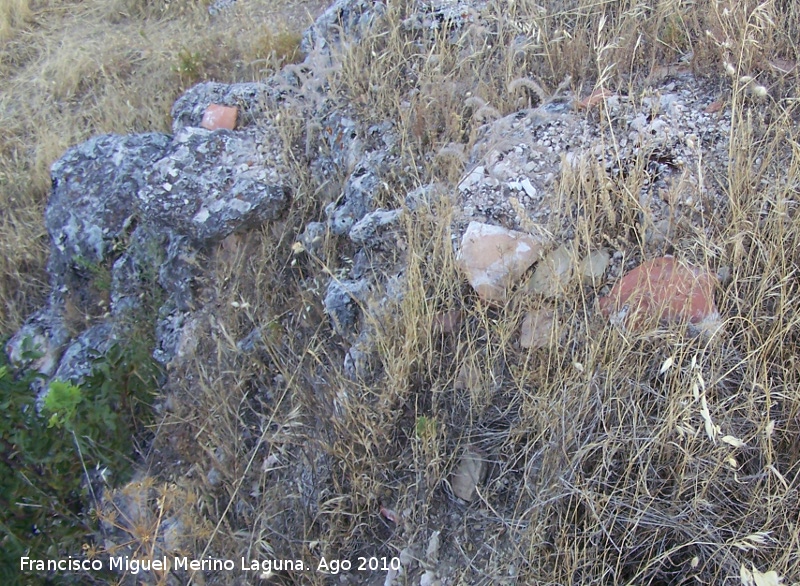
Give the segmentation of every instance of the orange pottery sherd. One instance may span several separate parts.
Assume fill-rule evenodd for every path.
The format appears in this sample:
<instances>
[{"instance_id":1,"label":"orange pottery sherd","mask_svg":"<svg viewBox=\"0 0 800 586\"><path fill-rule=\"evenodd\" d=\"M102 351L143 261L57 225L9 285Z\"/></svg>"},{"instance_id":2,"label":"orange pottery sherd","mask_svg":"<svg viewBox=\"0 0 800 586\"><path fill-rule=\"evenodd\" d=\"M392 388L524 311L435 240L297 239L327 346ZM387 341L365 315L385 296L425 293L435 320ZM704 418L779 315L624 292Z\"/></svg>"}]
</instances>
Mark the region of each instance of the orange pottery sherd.
<instances>
[{"instance_id":1,"label":"orange pottery sherd","mask_svg":"<svg viewBox=\"0 0 800 586\"><path fill-rule=\"evenodd\" d=\"M608 295L600 299L599 305L603 315L624 323L626 327L635 329L647 322L659 321L663 323L698 323L718 315L714 300L714 290L717 280L716 276L706 270L679 262L669 255L647 261L627 273L617 282Z\"/></svg>"},{"instance_id":2,"label":"orange pottery sherd","mask_svg":"<svg viewBox=\"0 0 800 586\"><path fill-rule=\"evenodd\" d=\"M205 110L201 124L202 127L209 130L226 129L233 130L236 126L238 111L237 107L232 107L215 104L210 104Z\"/></svg>"}]
</instances>

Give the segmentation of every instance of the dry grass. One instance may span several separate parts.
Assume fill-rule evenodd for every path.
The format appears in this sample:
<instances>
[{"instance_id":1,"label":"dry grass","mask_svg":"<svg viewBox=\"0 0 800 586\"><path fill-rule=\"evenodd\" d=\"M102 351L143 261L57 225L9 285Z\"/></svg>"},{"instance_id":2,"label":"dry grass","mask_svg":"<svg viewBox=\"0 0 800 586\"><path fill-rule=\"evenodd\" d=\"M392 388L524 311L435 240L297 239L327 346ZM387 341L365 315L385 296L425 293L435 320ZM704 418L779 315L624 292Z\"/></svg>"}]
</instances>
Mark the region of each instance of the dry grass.
<instances>
[{"instance_id":1,"label":"dry grass","mask_svg":"<svg viewBox=\"0 0 800 586\"><path fill-rule=\"evenodd\" d=\"M226 82L259 80L271 74L280 63L298 59L299 33L305 25L303 3L315 10L315 3L244 2L220 17L210 18L207 11L209 0L92 0L59 1L0 0L0 124L4 130L0 139L0 253L0 332L9 335L42 300L47 288L43 269L48 246L41 216L50 188L49 166L69 147L97 134L169 130L171 105L185 89L204 79ZM295 16L288 23L283 14Z\"/></svg>"},{"instance_id":2,"label":"dry grass","mask_svg":"<svg viewBox=\"0 0 800 586\"><path fill-rule=\"evenodd\" d=\"M503 114L549 97L567 76L584 95L597 84L632 93L650 78L666 75L682 55L693 54L688 66L708 82L731 85L733 119L728 176L715 177L730 199L726 215L676 237L676 254L713 267L732 266L732 282L716 292L725 327L710 339L676 328L627 335L608 325L594 310L594 289L576 284L555 306L562 323L560 343L549 349L528 352L516 344L523 314L542 302L519 294L501 308L483 305L462 282L450 245L448 200L406 215L403 295L399 300L378 290L362 310L376 351L376 380L349 380L341 368L348 342L337 342L320 307L327 274L341 274L350 253L344 242L330 242L322 257L293 257L288 246L318 208L313 205L267 231L218 253L215 293L219 308L206 325L201 361L190 369L193 383L175 392L182 422L191 421L205 454L194 465L221 470L225 479L212 493L222 516L208 550L224 556L273 555L316 563L321 556L355 559L359 555L393 556L409 546L422 557L431 532L440 528L450 545L441 549L449 583L631 584L738 583L740 564L799 580L800 446L800 366L797 362L800 222L795 204L800 177L795 82L768 68L770 58L797 59L798 14L792 3L661 2L654 9L638 3L517 3L490 5L490 26L422 34L399 25L409 15L405 2L389 2L387 15L362 42L344 45L341 72L331 73L331 86L370 121L396 120L405 175L395 178L384 204L397 207L409 189L439 179L445 195L464 165L462 156L429 156L448 143L474 140L476 111L484 104ZM592 167L560 181L565 212L577 201L583 210L576 245L584 250L622 234L621 223L640 212L632 198L620 198L609 216L607 185L636 194L642 179L633 171L621 184ZM466 508L453 502L447 480L465 446L477 446L491 461L478 504ZM233 344L256 326L268 331L263 352L244 356ZM453 336L436 333L437 316L453 308L463 311L463 324ZM769 91L766 102L754 104L748 74ZM295 583L326 583L326 577L314 573L284 577ZM396 526L379 513L382 505L402 515ZM719 430L711 440L701 410ZM315 186L300 185L301 198Z\"/></svg>"},{"instance_id":3,"label":"dry grass","mask_svg":"<svg viewBox=\"0 0 800 586\"><path fill-rule=\"evenodd\" d=\"M214 529L194 553L238 559L301 558L314 568L321 557L396 556L405 549L422 558L433 530L442 530L441 568L449 568L447 584L739 584L740 565L776 571L793 584L800 580L800 217L796 211L800 183L796 74L786 75L770 67L770 60L799 61L800 13L793 2L490 2L488 26L421 34L399 24L410 15L406 2L394 1L362 42L344 44L341 70L329 72L334 93L373 121L396 120L403 173L384 194L388 206L401 206L408 189L438 180L442 200L405 215L403 296L375 291L362 310L372 337L375 380L350 380L341 367L349 342L336 338L320 305L329 275L341 275L355 251L331 236L319 256L292 255L291 245L306 222L322 216L302 155L297 154L296 203L288 218L261 231L229 239L210 258L204 294L210 305L198 317L196 361L171 374L169 411L159 426L152 458L162 476L186 474ZM554 307L562 321L559 344L528 352L517 345L522 315L542 302L518 293L503 308L481 304L458 273L450 241L448 194L464 163L458 156L431 157L448 142L473 141L478 116L504 114L547 97L566 79L585 96L597 84L631 94L682 58L706 82L730 88L732 119L728 175L708 177L722 186L729 203L723 215L678 235L675 254L716 269L731 266L731 281L715 292L724 327L710 339L677 327L636 334L620 332L598 316L594 289L575 283ZM76 115L130 129L162 124L179 76L173 68L183 47L167 42L176 24L168 19L148 28L147 82L171 91L145 108L91 107L91 114L67 114L63 125L44 126L34 110L16 119L20 155L39 190L4 217L4 243L13 229L29 243L38 239L37 209L45 188L48 157L79 138L86 126L75 126ZM618 236L622 242L624 220L640 212L633 198L619 197L608 215L610 183L619 193L637 193L641 179L634 172L616 183L600 167L565 175L560 184L564 213L575 204L583 209L576 245L584 250ZM476 446L488 457L490 475L471 506L456 503L447 484L460 452ZM57 79L49 93L33 92L33 101L58 94L67 111L84 90L80 80L116 74L118 53L104 51L108 66ZM59 71L56 50L32 49L23 63L8 64L8 78L26 88L42 82L42 71ZM126 38L128 51L139 27L97 16L99 36L109 30ZM445 336L434 327L441 313L455 309L463 311L463 325ZM285 133L302 143L300 112L280 111ZM247 354L235 344L258 326L263 332L263 349ZM283 576L287 583L330 583L316 572ZM4 275L22 275L22 260L7 254ZM401 515L396 525L380 514L382 505ZM31 128L47 128L41 142L30 142ZM113 47L112 37L98 36L97 46ZM135 73L118 74L136 90ZM202 35L195 41L208 49L215 44ZM756 85L768 93L760 103Z\"/></svg>"}]
</instances>

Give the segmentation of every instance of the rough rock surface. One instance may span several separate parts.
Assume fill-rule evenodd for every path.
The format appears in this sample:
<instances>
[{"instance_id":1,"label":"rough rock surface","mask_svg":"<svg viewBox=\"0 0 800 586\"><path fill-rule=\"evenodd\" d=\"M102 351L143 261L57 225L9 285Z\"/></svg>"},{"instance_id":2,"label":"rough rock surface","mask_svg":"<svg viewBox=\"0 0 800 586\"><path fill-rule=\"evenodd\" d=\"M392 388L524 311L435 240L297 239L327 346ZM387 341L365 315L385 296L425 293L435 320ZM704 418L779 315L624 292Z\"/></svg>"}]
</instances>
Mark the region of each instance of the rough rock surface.
<instances>
[{"instance_id":1,"label":"rough rock surface","mask_svg":"<svg viewBox=\"0 0 800 586\"><path fill-rule=\"evenodd\" d=\"M101 322L87 329L71 342L65 351L58 368L54 374L54 378L61 380L80 381L85 377L91 374L94 358L105 355L115 341L112 324L108 322Z\"/></svg>"},{"instance_id":2,"label":"rough rock surface","mask_svg":"<svg viewBox=\"0 0 800 586\"><path fill-rule=\"evenodd\" d=\"M531 223L541 224L560 244L573 240L581 209L559 210L559 193L578 177L603 172L612 177L622 175L645 159L645 177L640 193L636 194L641 211L637 220L637 227L648 253L661 254L682 226L703 226L703 218L727 207L727 197L717 184L698 175L699 168L725 175L731 112L727 109L716 113L705 112L715 95L689 74L670 78L660 86L649 88L642 97L608 94L603 101L611 124L601 127L596 118L576 111L577 98L568 93L552 96L551 100L486 123L478 130L478 137L469 155L468 168L459 184L459 207L463 215L455 223L456 232L461 232L469 221L489 222L518 230L527 230ZM613 205L608 205L601 213L613 214Z\"/></svg>"},{"instance_id":3,"label":"rough rock surface","mask_svg":"<svg viewBox=\"0 0 800 586\"><path fill-rule=\"evenodd\" d=\"M341 197L326 208L331 230L336 234L347 234L355 224L364 218L374 207L374 197L380 183L381 175L384 169L384 153L368 153L358 164L353 172L346 181Z\"/></svg>"},{"instance_id":4,"label":"rough rock surface","mask_svg":"<svg viewBox=\"0 0 800 586\"><path fill-rule=\"evenodd\" d=\"M488 301L505 301L509 289L533 263L537 261L544 246L543 240L529 234L477 222L471 222L463 236L458 260L470 283L480 297Z\"/></svg>"},{"instance_id":5,"label":"rough rock surface","mask_svg":"<svg viewBox=\"0 0 800 586\"><path fill-rule=\"evenodd\" d=\"M397 209L393 210L377 210L367 214L361 219L353 225L349 232L349 237L355 244L369 247L384 246L391 245L391 242L397 240L392 238L392 229L398 222L402 214L402 210Z\"/></svg>"},{"instance_id":6,"label":"rough rock surface","mask_svg":"<svg viewBox=\"0 0 800 586\"><path fill-rule=\"evenodd\" d=\"M262 112L270 94L270 88L267 84L254 82L250 83L224 84L216 82L205 82L192 87L179 98L174 104L171 111L173 121L172 132L176 135L183 129L187 127L200 127L204 116L208 107L213 104L237 108L240 126L252 125L258 118L258 114Z\"/></svg>"},{"instance_id":7,"label":"rough rock surface","mask_svg":"<svg viewBox=\"0 0 800 586\"><path fill-rule=\"evenodd\" d=\"M5 350L12 363L19 364L30 364L33 369L47 376L52 376L58 367L63 348L69 342L71 335L64 322L61 306L51 301L47 306L35 312L7 343ZM40 356L31 360L26 357L29 351Z\"/></svg>"},{"instance_id":8,"label":"rough rock surface","mask_svg":"<svg viewBox=\"0 0 800 586\"><path fill-rule=\"evenodd\" d=\"M203 242L220 240L236 230L249 228L279 217L288 202L289 191L280 161L280 152L275 152L276 143L269 140L269 134L257 136L250 132L210 131L203 129L187 128L178 132L164 157L154 163L146 174L145 185L138 194L142 214L150 221L159 223L189 237L192 241Z\"/></svg>"},{"instance_id":9,"label":"rough rock surface","mask_svg":"<svg viewBox=\"0 0 800 586\"><path fill-rule=\"evenodd\" d=\"M315 22L306 32L301 43L301 50L307 54L320 53L329 57L332 46L336 46L342 38L342 32L359 40L361 35L380 13L386 9L385 4L368 0L335 0L331 5Z\"/></svg>"},{"instance_id":10,"label":"rough rock surface","mask_svg":"<svg viewBox=\"0 0 800 586\"><path fill-rule=\"evenodd\" d=\"M70 149L53 164L51 171L53 187L45 214L45 224L52 243L48 272L58 281L79 258L91 263L98 263L104 259L128 226L135 207L135 196L144 183L145 171L166 152L170 139L167 135L151 133L131 136L105 135L96 137Z\"/></svg>"},{"instance_id":11,"label":"rough rock surface","mask_svg":"<svg viewBox=\"0 0 800 586\"><path fill-rule=\"evenodd\" d=\"M350 336L357 319L360 314L359 303L363 304L366 300L369 284L366 279L352 280L344 280L332 279L328 286L324 301L325 312L329 315L335 331L344 338Z\"/></svg>"}]
</instances>

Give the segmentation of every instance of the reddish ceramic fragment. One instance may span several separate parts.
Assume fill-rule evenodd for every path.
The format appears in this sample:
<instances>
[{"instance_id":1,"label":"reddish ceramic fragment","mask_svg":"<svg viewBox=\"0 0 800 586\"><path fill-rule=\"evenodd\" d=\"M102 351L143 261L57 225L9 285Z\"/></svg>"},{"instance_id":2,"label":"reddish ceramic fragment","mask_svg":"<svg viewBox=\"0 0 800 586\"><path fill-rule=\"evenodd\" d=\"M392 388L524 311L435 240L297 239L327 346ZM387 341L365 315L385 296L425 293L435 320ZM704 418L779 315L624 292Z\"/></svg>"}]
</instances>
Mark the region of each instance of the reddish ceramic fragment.
<instances>
[{"instance_id":1,"label":"reddish ceramic fragment","mask_svg":"<svg viewBox=\"0 0 800 586\"><path fill-rule=\"evenodd\" d=\"M210 130L225 129L234 130L237 121L238 111L237 107L232 107L215 104L210 104L205 110L201 124L202 127Z\"/></svg>"},{"instance_id":2,"label":"reddish ceramic fragment","mask_svg":"<svg viewBox=\"0 0 800 586\"><path fill-rule=\"evenodd\" d=\"M648 261L630 271L617 282L609 294L600 300L600 309L604 315L633 329L655 320L665 323L697 323L714 318L718 315L714 300L714 290L716 283L716 276L703 269L680 263L670 256L665 256Z\"/></svg>"},{"instance_id":3,"label":"reddish ceramic fragment","mask_svg":"<svg viewBox=\"0 0 800 586\"><path fill-rule=\"evenodd\" d=\"M614 96L614 93L606 88L599 87L594 89L592 93L581 101L577 102L577 107L587 110Z\"/></svg>"},{"instance_id":4,"label":"reddish ceramic fragment","mask_svg":"<svg viewBox=\"0 0 800 586\"><path fill-rule=\"evenodd\" d=\"M458 309L454 309L449 311L436 314L433 319L433 331L437 333L451 334L457 330L461 323L462 319L462 311Z\"/></svg>"}]
</instances>

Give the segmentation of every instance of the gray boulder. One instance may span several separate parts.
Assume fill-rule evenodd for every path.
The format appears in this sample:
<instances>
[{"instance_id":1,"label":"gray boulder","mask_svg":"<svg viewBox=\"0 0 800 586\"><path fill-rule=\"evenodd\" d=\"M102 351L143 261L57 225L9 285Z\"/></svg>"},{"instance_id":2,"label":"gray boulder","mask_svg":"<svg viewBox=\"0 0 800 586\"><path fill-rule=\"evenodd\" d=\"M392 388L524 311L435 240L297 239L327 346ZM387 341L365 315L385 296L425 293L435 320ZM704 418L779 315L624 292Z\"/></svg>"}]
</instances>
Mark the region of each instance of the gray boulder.
<instances>
[{"instance_id":1,"label":"gray boulder","mask_svg":"<svg viewBox=\"0 0 800 586\"><path fill-rule=\"evenodd\" d=\"M104 135L96 137L68 150L51 168L53 188L45 214L45 224L51 239L51 254L47 269L54 287L62 286L66 274L78 259L90 263L99 263L104 260L117 239L126 231L135 208L136 194L144 182L144 170L164 154L169 144L169 136L155 133L128 136Z\"/></svg>"},{"instance_id":2,"label":"gray boulder","mask_svg":"<svg viewBox=\"0 0 800 586\"><path fill-rule=\"evenodd\" d=\"M290 189L286 182L287 174L281 161L280 139L262 128L260 134L222 130L210 131L199 128L184 128L178 132L164 157L152 164L146 173L145 184L138 194L141 211L146 220L174 230L198 244L220 240L237 230L255 227L266 221L278 218L288 203Z\"/></svg>"}]
</instances>

